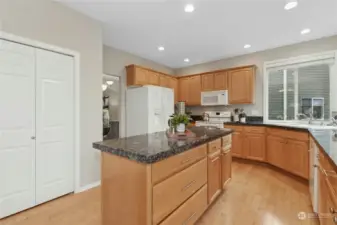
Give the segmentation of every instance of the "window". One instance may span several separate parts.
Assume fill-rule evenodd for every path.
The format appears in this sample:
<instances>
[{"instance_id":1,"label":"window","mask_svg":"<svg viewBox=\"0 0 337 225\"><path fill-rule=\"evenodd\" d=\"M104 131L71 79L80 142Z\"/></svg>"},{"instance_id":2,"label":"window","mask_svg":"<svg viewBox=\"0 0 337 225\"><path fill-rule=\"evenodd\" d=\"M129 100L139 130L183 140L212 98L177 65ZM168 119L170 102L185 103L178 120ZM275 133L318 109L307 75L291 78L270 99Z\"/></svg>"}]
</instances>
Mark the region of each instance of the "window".
<instances>
[{"instance_id":1,"label":"window","mask_svg":"<svg viewBox=\"0 0 337 225\"><path fill-rule=\"evenodd\" d=\"M285 60L270 62L265 64L265 83L268 85L265 88L265 105L266 103L265 116L268 121L291 121L306 120L312 117L314 120L329 120L331 116L331 100L330 98L331 92L336 92L331 85L331 77L336 75L331 71L335 71L334 66L336 65L334 54L330 54L325 57L309 57Z\"/></svg>"}]
</instances>

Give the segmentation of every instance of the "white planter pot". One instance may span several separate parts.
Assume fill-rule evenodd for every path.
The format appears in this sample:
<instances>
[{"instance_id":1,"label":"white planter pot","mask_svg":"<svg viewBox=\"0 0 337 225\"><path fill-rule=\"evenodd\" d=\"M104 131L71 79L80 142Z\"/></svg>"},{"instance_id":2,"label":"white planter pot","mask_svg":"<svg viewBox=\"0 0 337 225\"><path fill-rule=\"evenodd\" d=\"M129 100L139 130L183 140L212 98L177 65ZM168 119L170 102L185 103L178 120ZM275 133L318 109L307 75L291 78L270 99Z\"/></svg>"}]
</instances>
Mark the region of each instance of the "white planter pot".
<instances>
[{"instance_id":1,"label":"white planter pot","mask_svg":"<svg viewBox=\"0 0 337 225\"><path fill-rule=\"evenodd\" d=\"M178 124L176 128L177 132L181 133L185 132L185 124L183 123L179 123L181 124Z\"/></svg>"}]
</instances>

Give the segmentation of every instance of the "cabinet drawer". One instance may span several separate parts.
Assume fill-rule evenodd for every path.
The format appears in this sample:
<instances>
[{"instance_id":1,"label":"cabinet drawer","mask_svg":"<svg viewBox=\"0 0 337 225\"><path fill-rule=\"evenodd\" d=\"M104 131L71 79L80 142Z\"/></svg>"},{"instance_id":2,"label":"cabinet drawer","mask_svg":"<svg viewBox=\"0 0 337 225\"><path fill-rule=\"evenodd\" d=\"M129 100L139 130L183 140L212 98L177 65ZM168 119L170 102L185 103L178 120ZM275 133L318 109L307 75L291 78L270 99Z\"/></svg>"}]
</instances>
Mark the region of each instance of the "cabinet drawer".
<instances>
[{"instance_id":1,"label":"cabinet drawer","mask_svg":"<svg viewBox=\"0 0 337 225\"><path fill-rule=\"evenodd\" d=\"M245 126L244 129L245 132L252 133L257 133L264 134L265 132L265 127L249 126Z\"/></svg>"},{"instance_id":2,"label":"cabinet drawer","mask_svg":"<svg viewBox=\"0 0 337 225\"><path fill-rule=\"evenodd\" d=\"M226 125L225 123L224 128L233 129L235 131L243 131L243 126L235 125Z\"/></svg>"},{"instance_id":3,"label":"cabinet drawer","mask_svg":"<svg viewBox=\"0 0 337 225\"><path fill-rule=\"evenodd\" d=\"M219 150L221 150L221 138L220 138L218 139L217 139L213 141L208 143L208 153L213 153Z\"/></svg>"},{"instance_id":4,"label":"cabinet drawer","mask_svg":"<svg viewBox=\"0 0 337 225\"><path fill-rule=\"evenodd\" d=\"M153 187L153 224L158 224L167 216L205 184L206 184L207 180L207 162L206 158L179 173L169 178Z\"/></svg>"},{"instance_id":5,"label":"cabinet drawer","mask_svg":"<svg viewBox=\"0 0 337 225\"><path fill-rule=\"evenodd\" d=\"M231 145L232 141L232 136L230 133L229 135L222 137L222 146L224 146Z\"/></svg>"},{"instance_id":6,"label":"cabinet drawer","mask_svg":"<svg viewBox=\"0 0 337 225\"><path fill-rule=\"evenodd\" d=\"M309 139L309 137L308 132L303 131L297 131L287 130L280 128L267 128L267 132L272 135L281 137L291 139L302 141L308 141Z\"/></svg>"},{"instance_id":7,"label":"cabinet drawer","mask_svg":"<svg viewBox=\"0 0 337 225\"><path fill-rule=\"evenodd\" d=\"M205 144L192 149L162 161L156 163L152 165L152 183L155 184L182 170L192 164L201 159L207 155L207 144Z\"/></svg>"},{"instance_id":8,"label":"cabinet drawer","mask_svg":"<svg viewBox=\"0 0 337 225\"><path fill-rule=\"evenodd\" d=\"M207 185L205 185L185 203L181 206L175 211L165 220L159 225L176 225L180 224L187 225L191 225L195 223L205 210L207 207Z\"/></svg>"}]
</instances>

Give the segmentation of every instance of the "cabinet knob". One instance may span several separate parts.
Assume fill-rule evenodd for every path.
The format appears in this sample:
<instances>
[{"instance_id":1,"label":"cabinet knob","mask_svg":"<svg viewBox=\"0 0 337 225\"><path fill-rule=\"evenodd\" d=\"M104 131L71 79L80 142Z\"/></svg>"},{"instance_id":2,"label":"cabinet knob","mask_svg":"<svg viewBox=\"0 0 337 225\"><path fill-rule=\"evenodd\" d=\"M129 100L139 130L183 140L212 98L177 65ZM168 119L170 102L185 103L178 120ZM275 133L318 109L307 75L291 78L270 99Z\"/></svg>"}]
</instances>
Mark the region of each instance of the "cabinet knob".
<instances>
[{"instance_id":1,"label":"cabinet knob","mask_svg":"<svg viewBox=\"0 0 337 225\"><path fill-rule=\"evenodd\" d=\"M37 138L35 136L31 136L31 140L35 140Z\"/></svg>"},{"instance_id":2,"label":"cabinet knob","mask_svg":"<svg viewBox=\"0 0 337 225\"><path fill-rule=\"evenodd\" d=\"M336 211L333 207L329 207L331 208L329 209L331 214L335 214L336 212ZM337 217L336 216L336 218L337 218Z\"/></svg>"}]
</instances>

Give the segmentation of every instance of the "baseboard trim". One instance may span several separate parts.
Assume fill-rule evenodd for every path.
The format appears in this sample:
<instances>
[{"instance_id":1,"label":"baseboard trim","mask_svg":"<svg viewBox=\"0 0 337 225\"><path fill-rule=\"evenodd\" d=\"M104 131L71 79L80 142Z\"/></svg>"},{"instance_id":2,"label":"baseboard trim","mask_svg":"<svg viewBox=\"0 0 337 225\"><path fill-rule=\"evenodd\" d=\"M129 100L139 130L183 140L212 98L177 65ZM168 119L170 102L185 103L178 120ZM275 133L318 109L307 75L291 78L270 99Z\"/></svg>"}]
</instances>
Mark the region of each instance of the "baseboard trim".
<instances>
[{"instance_id":1,"label":"baseboard trim","mask_svg":"<svg viewBox=\"0 0 337 225\"><path fill-rule=\"evenodd\" d=\"M79 190L74 193L80 193L91 189L97 187L101 185L101 181L97 181L97 182L92 183L84 186L80 188L79 189Z\"/></svg>"}]
</instances>

